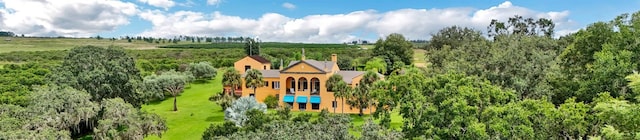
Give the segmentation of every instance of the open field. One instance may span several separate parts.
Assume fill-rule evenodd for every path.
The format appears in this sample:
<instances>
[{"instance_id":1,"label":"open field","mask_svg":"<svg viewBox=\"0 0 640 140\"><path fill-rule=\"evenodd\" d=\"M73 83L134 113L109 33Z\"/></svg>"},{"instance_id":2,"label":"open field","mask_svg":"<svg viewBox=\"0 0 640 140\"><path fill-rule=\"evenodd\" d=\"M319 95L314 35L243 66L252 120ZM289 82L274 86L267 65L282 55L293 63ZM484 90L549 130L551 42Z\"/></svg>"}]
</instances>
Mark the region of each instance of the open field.
<instances>
[{"instance_id":1,"label":"open field","mask_svg":"<svg viewBox=\"0 0 640 140\"><path fill-rule=\"evenodd\" d=\"M202 134L207 127L212 123L222 123L224 120L224 115L220 106L208 100L209 97L216 91L222 90L221 82L222 76L220 72L215 79L203 84L191 84L189 88L184 91L181 96L179 96L177 100L178 111L172 111L173 107L173 98L168 98L163 101L143 106L142 110L155 113L167 120L168 131L163 134L162 139L201 139ZM156 136L148 137L148 139L160 139Z\"/></svg>"},{"instance_id":2,"label":"open field","mask_svg":"<svg viewBox=\"0 0 640 140\"><path fill-rule=\"evenodd\" d=\"M207 99L216 91L220 91L222 89L221 84L222 75L220 72L215 79L211 80L207 83L195 83L190 85L177 100L178 111L176 112L172 111L173 103L173 98L168 98L163 101L151 103L142 107L142 110L158 114L167 121L168 131L163 134L162 138L155 136L148 137L145 139L201 139L203 131L213 123L220 124L224 122L224 113L219 105ZM372 116L366 115L361 117L356 114L351 114L352 122L352 126L350 133L356 136L360 136L361 127L365 122L367 118ZM392 120L391 124L393 128L399 129L402 124L402 119L396 112L392 116ZM319 113L315 112L302 112L292 111L292 115L295 116L301 113L309 113L313 115L312 119L316 119ZM269 112L274 112L274 110L269 110Z\"/></svg>"},{"instance_id":3,"label":"open field","mask_svg":"<svg viewBox=\"0 0 640 140\"><path fill-rule=\"evenodd\" d=\"M129 42L126 40L118 40L112 41L109 39L102 39L100 40L92 38L11 38L9 42L5 40L0 41L0 53L15 51L37 51L60 50L65 50L70 49L75 47L91 45L94 46L119 46L123 47L127 49L153 49L157 48L157 46L169 44L170 43L162 43L158 44L135 40ZM177 44L193 44L190 42L184 41Z\"/></svg>"},{"instance_id":4,"label":"open field","mask_svg":"<svg viewBox=\"0 0 640 140\"><path fill-rule=\"evenodd\" d=\"M425 59L426 55L425 57L426 50L420 49L412 49L414 50L413 63L414 63L416 67L426 67L427 65L427 63Z\"/></svg>"}]
</instances>

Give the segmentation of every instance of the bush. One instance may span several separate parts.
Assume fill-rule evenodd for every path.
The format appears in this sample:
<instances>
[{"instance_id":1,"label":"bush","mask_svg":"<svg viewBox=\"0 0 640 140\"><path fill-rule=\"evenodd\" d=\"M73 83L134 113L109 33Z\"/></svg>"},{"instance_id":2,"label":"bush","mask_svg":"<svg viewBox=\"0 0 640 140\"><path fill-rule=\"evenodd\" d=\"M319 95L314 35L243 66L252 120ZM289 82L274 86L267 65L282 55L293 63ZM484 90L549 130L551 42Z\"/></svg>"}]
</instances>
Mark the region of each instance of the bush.
<instances>
[{"instance_id":1,"label":"bush","mask_svg":"<svg viewBox=\"0 0 640 140\"><path fill-rule=\"evenodd\" d=\"M248 116L246 116L246 112L255 109L266 113L267 109L266 104L257 102L254 97L242 97L237 100L233 102L231 106L229 108L225 109L225 120L228 120L233 122L238 126L244 126L247 120L248 120Z\"/></svg>"},{"instance_id":2,"label":"bush","mask_svg":"<svg viewBox=\"0 0 640 140\"><path fill-rule=\"evenodd\" d=\"M196 79L201 80L209 80L215 77L217 73L217 70L208 62L200 62L198 63L190 63L188 67L187 66L187 71L191 72Z\"/></svg>"},{"instance_id":3,"label":"bush","mask_svg":"<svg viewBox=\"0 0 640 140\"><path fill-rule=\"evenodd\" d=\"M264 102L267 106L268 108L272 109L278 107L278 103L279 99L272 95L268 95L270 96L265 97Z\"/></svg>"},{"instance_id":4,"label":"bush","mask_svg":"<svg viewBox=\"0 0 640 140\"><path fill-rule=\"evenodd\" d=\"M205 131L203 135L203 140L212 140L219 139L215 137L222 136L229 136L237 132L239 129L234 123L229 121L225 121L222 125L217 125L211 124Z\"/></svg>"}]
</instances>

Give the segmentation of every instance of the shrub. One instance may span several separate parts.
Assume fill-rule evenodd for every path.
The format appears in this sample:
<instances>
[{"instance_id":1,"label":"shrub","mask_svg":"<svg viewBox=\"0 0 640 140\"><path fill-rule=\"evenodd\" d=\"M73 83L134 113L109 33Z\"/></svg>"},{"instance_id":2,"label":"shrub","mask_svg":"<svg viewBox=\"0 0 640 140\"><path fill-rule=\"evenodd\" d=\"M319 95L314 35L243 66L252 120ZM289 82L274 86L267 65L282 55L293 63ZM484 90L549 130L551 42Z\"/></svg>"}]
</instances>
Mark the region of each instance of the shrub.
<instances>
[{"instance_id":1,"label":"shrub","mask_svg":"<svg viewBox=\"0 0 640 140\"><path fill-rule=\"evenodd\" d=\"M217 125L211 124L205 131L203 135L203 140L212 140L219 139L215 137L222 136L228 136L237 132L239 129L233 122L229 121L225 121L222 125Z\"/></svg>"},{"instance_id":2,"label":"shrub","mask_svg":"<svg viewBox=\"0 0 640 140\"><path fill-rule=\"evenodd\" d=\"M278 101L279 99L272 95L268 95L270 96L265 97L264 102L267 106L268 108L272 109L278 107Z\"/></svg>"},{"instance_id":3,"label":"shrub","mask_svg":"<svg viewBox=\"0 0 640 140\"><path fill-rule=\"evenodd\" d=\"M201 80L209 80L215 77L217 73L217 70L208 62L200 62L198 63L190 63L188 67L187 66L187 71L191 72L196 79Z\"/></svg>"},{"instance_id":4,"label":"shrub","mask_svg":"<svg viewBox=\"0 0 640 140\"><path fill-rule=\"evenodd\" d=\"M264 112L266 112L267 108L265 104L257 102L254 97L242 97L237 100L233 102L233 103L229 108L225 109L225 120L231 121L235 123L238 126L244 126L248 118L246 114L247 111L254 109Z\"/></svg>"}]
</instances>

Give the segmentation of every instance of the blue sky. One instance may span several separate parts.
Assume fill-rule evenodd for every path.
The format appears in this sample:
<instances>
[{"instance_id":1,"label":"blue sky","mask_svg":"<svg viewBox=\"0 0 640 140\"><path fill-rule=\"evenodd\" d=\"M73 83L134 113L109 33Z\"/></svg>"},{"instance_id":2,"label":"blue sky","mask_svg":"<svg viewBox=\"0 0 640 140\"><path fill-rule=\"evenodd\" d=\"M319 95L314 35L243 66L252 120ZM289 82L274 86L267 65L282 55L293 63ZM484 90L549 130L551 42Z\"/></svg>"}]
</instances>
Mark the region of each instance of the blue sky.
<instances>
[{"instance_id":1,"label":"blue sky","mask_svg":"<svg viewBox=\"0 0 640 140\"><path fill-rule=\"evenodd\" d=\"M400 0L396 1L384 0L379 1L363 0L191 0L71 0L64 1L56 0L0 0L0 30L9 30L19 34L35 36L72 36L83 37L100 35L109 37L130 36L139 36L171 37L179 35L216 36L241 36L258 37L265 41L306 42L346 42L360 39L373 40L391 33L400 33L411 39L427 39L441 28L454 25L472 27L478 30L484 30L491 18L503 20L516 14L527 17L542 18L550 18L556 22L556 36L564 35L578 30L596 21L608 21L621 14L639 11L640 1L636 0L631 1L613 0L607 1L585 0L563 0L559 1L543 0L500 1L496 0Z\"/></svg>"}]
</instances>

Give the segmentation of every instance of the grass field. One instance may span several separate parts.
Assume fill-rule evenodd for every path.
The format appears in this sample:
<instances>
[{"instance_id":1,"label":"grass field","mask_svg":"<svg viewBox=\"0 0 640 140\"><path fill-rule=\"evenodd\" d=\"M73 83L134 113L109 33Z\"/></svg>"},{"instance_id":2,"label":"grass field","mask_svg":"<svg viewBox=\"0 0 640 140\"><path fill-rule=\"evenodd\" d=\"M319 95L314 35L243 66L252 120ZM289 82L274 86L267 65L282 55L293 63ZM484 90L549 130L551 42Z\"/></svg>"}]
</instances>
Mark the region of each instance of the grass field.
<instances>
[{"instance_id":1,"label":"grass field","mask_svg":"<svg viewBox=\"0 0 640 140\"><path fill-rule=\"evenodd\" d=\"M208 99L215 91L219 91L222 89L221 84L221 73L219 73L217 77L207 83L197 84L191 84L189 88L184 91L181 96L179 96L177 100L178 111L172 111L173 107L173 100L169 99L153 104L143 106L142 110L155 113L166 119L167 125L169 130L163 134L162 139L187 139L191 140L196 139L201 139L201 136L205 129L212 123L222 123L224 120L224 114L221 110L220 106L208 100ZM146 139L160 139L156 136L151 136Z\"/></svg>"},{"instance_id":2,"label":"grass field","mask_svg":"<svg viewBox=\"0 0 640 140\"><path fill-rule=\"evenodd\" d=\"M425 60L426 55L425 57L426 50L422 49L415 49L414 47L413 52L414 50L413 63L418 67L426 67L428 64ZM361 48L366 49L372 49L376 46L372 45L360 45Z\"/></svg>"},{"instance_id":3,"label":"grass field","mask_svg":"<svg viewBox=\"0 0 640 140\"><path fill-rule=\"evenodd\" d=\"M211 124L216 123L221 124L224 120L224 112L222 111L220 106L208 100L208 99L215 91L219 91L222 89L221 84L221 73L219 73L217 77L207 83L203 83L191 84L189 88L184 91L182 95L177 98L178 110L177 112L172 111L173 105L173 101L170 97L166 100L149 104L142 107L142 110L158 114L166 120L168 128L168 131L163 134L162 138L155 136L146 137L151 140L158 139L201 139L203 131ZM360 136L361 127L369 116L367 115L361 117L356 114L351 114L352 122L352 126L350 133L357 136ZM399 128L402 124L402 119L396 112L392 116L392 128ZM315 112L297 112L293 111L291 115L295 116L301 113L308 113L313 114L314 120L319 114ZM273 110L268 111L273 113Z\"/></svg>"},{"instance_id":4,"label":"grass field","mask_svg":"<svg viewBox=\"0 0 640 140\"><path fill-rule=\"evenodd\" d=\"M426 50L420 49L412 49L414 50L413 63L414 63L416 67L426 67L427 65L426 59L425 61L426 55L425 57Z\"/></svg>"},{"instance_id":5,"label":"grass field","mask_svg":"<svg viewBox=\"0 0 640 140\"><path fill-rule=\"evenodd\" d=\"M91 45L94 46L119 46L123 47L127 49L154 49L161 45L171 44L169 43L162 43L158 44L154 43L149 43L142 41L133 40L131 43L126 40L118 40L112 41L108 39L101 39L101 40L89 38L11 38L10 41L0 40L0 53L6 52L17 51L37 51L60 50L65 50L70 49L75 47ZM177 44L194 44L190 42L184 41Z\"/></svg>"}]
</instances>

